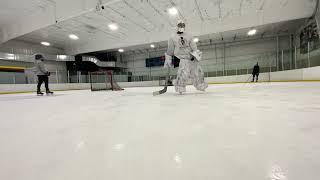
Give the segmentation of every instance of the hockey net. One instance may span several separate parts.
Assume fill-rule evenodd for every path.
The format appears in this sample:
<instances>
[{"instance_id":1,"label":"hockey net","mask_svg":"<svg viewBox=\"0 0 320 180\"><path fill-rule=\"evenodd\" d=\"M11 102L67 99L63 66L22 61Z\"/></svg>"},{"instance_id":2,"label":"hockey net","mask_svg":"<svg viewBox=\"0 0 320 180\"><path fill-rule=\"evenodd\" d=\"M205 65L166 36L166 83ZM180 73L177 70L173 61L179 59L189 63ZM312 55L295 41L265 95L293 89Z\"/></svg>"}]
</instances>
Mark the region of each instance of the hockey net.
<instances>
[{"instance_id":1,"label":"hockey net","mask_svg":"<svg viewBox=\"0 0 320 180\"><path fill-rule=\"evenodd\" d=\"M98 71L94 72L90 72L89 76L90 78L91 91L102 91L107 90L118 91L123 90L114 79L113 76L112 71Z\"/></svg>"}]
</instances>

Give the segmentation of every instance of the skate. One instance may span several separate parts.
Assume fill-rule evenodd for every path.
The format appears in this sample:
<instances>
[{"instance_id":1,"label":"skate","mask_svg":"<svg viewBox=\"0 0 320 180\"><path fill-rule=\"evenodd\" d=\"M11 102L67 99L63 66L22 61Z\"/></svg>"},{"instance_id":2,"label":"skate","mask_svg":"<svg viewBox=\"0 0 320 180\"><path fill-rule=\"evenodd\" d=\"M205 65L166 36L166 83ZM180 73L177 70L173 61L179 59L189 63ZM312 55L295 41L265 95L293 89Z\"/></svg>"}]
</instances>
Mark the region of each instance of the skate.
<instances>
[{"instance_id":1,"label":"skate","mask_svg":"<svg viewBox=\"0 0 320 180\"><path fill-rule=\"evenodd\" d=\"M46 95L53 95L54 93L49 90L47 92L46 90Z\"/></svg>"},{"instance_id":2,"label":"skate","mask_svg":"<svg viewBox=\"0 0 320 180\"><path fill-rule=\"evenodd\" d=\"M43 96L45 94L39 91L37 92L37 96Z\"/></svg>"}]
</instances>

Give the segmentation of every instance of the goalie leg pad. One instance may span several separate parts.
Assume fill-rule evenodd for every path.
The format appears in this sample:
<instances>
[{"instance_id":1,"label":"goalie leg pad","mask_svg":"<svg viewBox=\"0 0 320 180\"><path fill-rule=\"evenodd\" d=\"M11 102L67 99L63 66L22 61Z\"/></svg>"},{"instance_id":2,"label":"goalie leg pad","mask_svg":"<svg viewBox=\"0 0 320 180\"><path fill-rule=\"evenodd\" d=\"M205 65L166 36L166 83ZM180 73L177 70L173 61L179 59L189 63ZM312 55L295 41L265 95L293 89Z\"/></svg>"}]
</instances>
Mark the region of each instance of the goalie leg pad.
<instances>
[{"instance_id":1,"label":"goalie leg pad","mask_svg":"<svg viewBox=\"0 0 320 180\"><path fill-rule=\"evenodd\" d=\"M187 82L190 77L190 70L189 65L191 61L187 59L181 59L180 61L179 68L177 74L177 78L174 85L175 85L175 88L176 92L186 92L186 88Z\"/></svg>"},{"instance_id":2,"label":"goalie leg pad","mask_svg":"<svg viewBox=\"0 0 320 180\"><path fill-rule=\"evenodd\" d=\"M208 86L204 79L204 73L198 61L192 61L190 64L190 69L192 82L194 86L197 90L204 91Z\"/></svg>"}]
</instances>

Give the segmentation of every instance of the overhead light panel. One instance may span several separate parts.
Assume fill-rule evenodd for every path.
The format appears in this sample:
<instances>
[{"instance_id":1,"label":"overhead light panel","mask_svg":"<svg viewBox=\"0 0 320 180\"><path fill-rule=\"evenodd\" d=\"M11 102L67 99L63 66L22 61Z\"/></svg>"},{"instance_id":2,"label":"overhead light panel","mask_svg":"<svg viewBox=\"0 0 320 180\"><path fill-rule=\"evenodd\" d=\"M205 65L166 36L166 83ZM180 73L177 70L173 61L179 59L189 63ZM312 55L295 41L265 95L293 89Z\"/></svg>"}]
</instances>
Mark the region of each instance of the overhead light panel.
<instances>
[{"instance_id":1,"label":"overhead light panel","mask_svg":"<svg viewBox=\"0 0 320 180\"><path fill-rule=\"evenodd\" d=\"M46 46L50 46L51 44L48 42L41 42L42 45Z\"/></svg>"},{"instance_id":2,"label":"overhead light panel","mask_svg":"<svg viewBox=\"0 0 320 180\"><path fill-rule=\"evenodd\" d=\"M155 48L155 45L153 44L150 45L151 48Z\"/></svg>"},{"instance_id":3,"label":"overhead light panel","mask_svg":"<svg viewBox=\"0 0 320 180\"><path fill-rule=\"evenodd\" d=\"M195 38L194 37L193 42L198 43L199 42L199 38Z\"/></svg>"},{"instance_id":4,"label":"overhead light panel","mask_svg":"<svg viewBox=\"0 0 320 180\"><path fill-rule=\"evenodd\" d=\"M78 40L80 38L78 36L74 34L70 34L69 37L70 39L74 40Z\"/></svg>"},{"instance_id":5,"label":"overhead light panel","mask_svg":"<svg viewBox=\"0 0 320 180\"><path fill-rule=\"evenodd\" d=\"M257 32L257 30L255 29L251 29L248 33L249 36L252 36L256 34Z\"/></svg>"},{"instance_id":6,"label":"overhead light panel","mask_svg":"<svg viewBox=\"0 0 320 180\"><path fill-rule=\"evenodd\" d=\"M118 50L120 53L124 52L124 49L120 49Z\"/></svg>"},{"instance_id":7,"label":"overhead light panel","mask_svg":"<svg viewBox=\"0 0 320 180\"><path fill-rule=\"evenodd\" d=\"M118 25L116 23L112 23L108 25L109 29L113 31L118 30Z\"/></svg>"},{"instance_id":8,"label":"overhead light panel","mask_svg":"<svg viewBox=\"0 0 320 180\"><path fill-rule=\"evenodd\" d=\"M57 55L58 59L64 60L68 58L67 57L66 55Z\"/></svg>"},{"instance_id":9,"label":"overhead light panel","mask_svg":"<svg viewBox=\"0 0 320 180\"><path fill-rule=\"evenodd\" d=\"M168 12L170 15L174 15L173 16L178 14L178 9L176 7L172 7L168 9Z\"/></svg>"}]
</instances>

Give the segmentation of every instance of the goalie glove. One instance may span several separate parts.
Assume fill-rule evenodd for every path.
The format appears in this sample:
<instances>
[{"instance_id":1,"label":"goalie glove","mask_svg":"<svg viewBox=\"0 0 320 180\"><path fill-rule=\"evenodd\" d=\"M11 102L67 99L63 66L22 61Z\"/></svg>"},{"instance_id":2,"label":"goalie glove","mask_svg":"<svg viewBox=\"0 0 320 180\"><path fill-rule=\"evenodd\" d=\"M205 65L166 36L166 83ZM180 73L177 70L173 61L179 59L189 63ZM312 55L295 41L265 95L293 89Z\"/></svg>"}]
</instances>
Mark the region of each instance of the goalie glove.
<instances>
[{"instance_id":1,"label":"goalie glove","mask_svg":"<svg viewBox=\"0 0 320 180\"><path fill-rule=\"evenodd\" d=\"M166 52L165 54L165 59L164 68L168 68L172 67L172 56L169 56Z\"/></svg>"},{"instance_id":2,"label":"goalie glove","mask_svg":"<svg viewBox=\"0 0 320 180\"><path fill-rule=\"evenodd\" d=\"M194 51L190 53L192 57L198 61L201 61L202 57L202 52L199 50L195 50L197 51Z\"/></svg>"}]
</instances>

